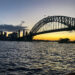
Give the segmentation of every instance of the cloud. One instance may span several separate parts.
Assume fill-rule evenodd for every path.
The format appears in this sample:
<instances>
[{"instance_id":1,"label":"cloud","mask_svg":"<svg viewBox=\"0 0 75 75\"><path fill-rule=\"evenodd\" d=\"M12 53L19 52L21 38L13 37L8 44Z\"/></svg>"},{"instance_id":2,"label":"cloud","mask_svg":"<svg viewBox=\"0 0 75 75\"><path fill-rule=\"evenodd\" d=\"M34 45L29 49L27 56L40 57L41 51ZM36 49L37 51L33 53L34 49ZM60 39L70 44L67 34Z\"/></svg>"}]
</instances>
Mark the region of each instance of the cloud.
<instances>
[{"instance_id":1,"label":"cloud","mask_svg":"<svg viewBox=\"0 0 75 75\"><path fill-rule=\"evenodd\" d=\"M26 29L28 27L18 26L11 25L3 24L5 25L0 25L0 31L16 31Z\"/></svg>"}]
</instances>

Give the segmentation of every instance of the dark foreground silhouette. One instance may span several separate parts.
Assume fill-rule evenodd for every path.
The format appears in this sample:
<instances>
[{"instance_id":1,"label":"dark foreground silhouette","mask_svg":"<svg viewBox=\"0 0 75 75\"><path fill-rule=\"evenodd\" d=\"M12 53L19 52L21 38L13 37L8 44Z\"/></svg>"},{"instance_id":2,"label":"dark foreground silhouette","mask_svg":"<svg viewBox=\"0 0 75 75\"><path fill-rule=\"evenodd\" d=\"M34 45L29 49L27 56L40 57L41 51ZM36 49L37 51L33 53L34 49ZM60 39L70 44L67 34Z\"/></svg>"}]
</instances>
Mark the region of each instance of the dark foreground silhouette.
<instances>
[{"instance_id":1,"label":"dark foreground silhouette","mask_svg":"<svg viewBox=\"0 0 75 75\"><path fill-rule=\"evenodd\" d=\"M70 39L68 38L64 38L66 39L61 39L57 42L62 43L75 43L75 41L70 41Z\"/></svg>"},{"instance_id":2,"label":"dark foreground silhouette","mask_svg":"<svg viewBox=\"0 0 75 75\"><path fill-rule=\"evenodd\" d=\"M75 73L68 73L70 74L65 74L68 75L75 75Z\"/></svg>"}]
</instances>

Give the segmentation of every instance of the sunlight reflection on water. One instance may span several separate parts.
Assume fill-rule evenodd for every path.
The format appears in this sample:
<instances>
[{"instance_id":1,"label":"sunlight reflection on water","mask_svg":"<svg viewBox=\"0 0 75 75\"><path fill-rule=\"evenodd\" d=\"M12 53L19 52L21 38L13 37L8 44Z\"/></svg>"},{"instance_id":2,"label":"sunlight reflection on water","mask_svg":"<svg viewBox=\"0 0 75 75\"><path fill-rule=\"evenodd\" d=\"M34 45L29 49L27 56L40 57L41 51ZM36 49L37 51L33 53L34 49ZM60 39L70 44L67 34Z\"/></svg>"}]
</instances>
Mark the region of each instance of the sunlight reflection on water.
<instances>
[{"instance_id":1,"label":"sunlight reflection on water","mask_svg":"<svg viewBox=\"0 0 75 75\"><path fill-rule=\"evenodd\" d=\"M0 41L0 75L12 74L13 75L36 75L34 74L39 75L63 75L70 72L74 72L75 70L75 44L60 44L56 42L4 42Z\"/></svg>"}]
</instances>

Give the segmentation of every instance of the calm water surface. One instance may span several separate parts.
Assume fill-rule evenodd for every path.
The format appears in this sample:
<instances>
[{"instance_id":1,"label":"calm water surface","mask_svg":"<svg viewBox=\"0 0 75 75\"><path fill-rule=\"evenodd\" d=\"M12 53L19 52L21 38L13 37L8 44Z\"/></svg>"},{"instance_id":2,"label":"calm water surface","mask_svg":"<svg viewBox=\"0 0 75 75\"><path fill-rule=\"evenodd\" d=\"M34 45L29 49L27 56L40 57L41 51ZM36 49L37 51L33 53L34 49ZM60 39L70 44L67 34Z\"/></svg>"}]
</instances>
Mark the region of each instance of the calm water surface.
<instances>
[{"instance_id":1,"label":"calm water surface","mask_svg":"<svg viewBox=\"0 0 75 75\"><path fill-rule=\"evenodd\" d=\"M65 75L67 73L74 72L75 70L75 44L61 44L54 42L6 42L0 41L0 75Z\"/></svg>"}]
</instances>

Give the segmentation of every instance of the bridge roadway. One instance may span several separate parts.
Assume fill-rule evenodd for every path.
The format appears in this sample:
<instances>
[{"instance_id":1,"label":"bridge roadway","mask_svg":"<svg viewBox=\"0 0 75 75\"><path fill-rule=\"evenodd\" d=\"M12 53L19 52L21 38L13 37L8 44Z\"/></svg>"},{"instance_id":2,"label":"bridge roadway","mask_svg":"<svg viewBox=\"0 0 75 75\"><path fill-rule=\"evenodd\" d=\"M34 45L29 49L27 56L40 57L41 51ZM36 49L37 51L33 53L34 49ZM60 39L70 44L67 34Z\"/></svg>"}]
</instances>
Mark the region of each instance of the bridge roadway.
<instances>
[{"instance_id":1,"label":"bridge roadway","mask_svg":"<svg viewBox=\"0 0 75 75\"><path fill-rule=\"evenodd\" d=\"M33 36L41 34L50 33L55 32L66 31L70 31L75 30L75 27L71 27L69 28L64 28L52 30L45 31L36 33L31 34L29 34Z\"/></svg>"}]
</instances>

